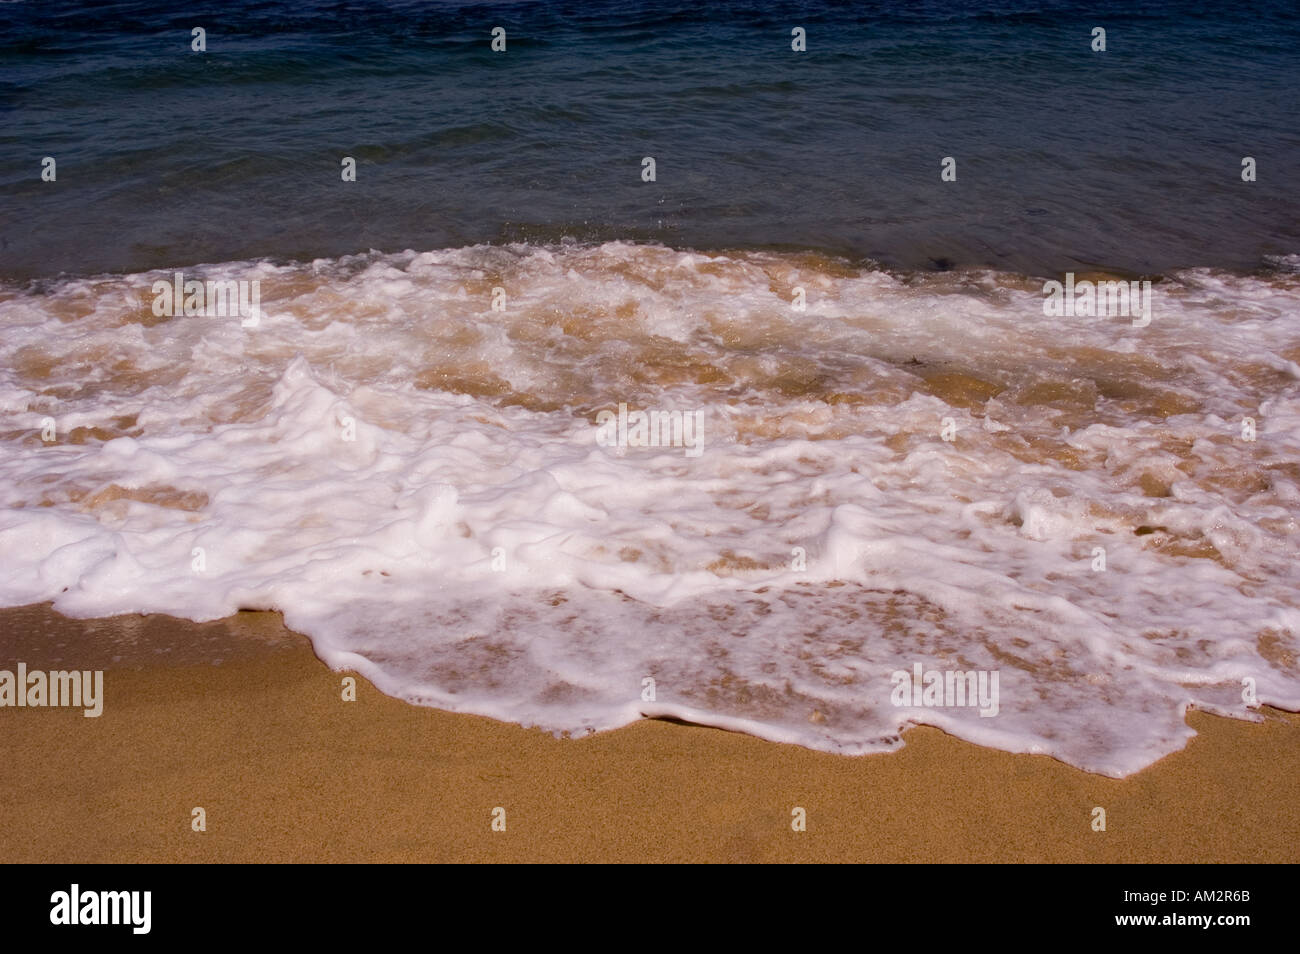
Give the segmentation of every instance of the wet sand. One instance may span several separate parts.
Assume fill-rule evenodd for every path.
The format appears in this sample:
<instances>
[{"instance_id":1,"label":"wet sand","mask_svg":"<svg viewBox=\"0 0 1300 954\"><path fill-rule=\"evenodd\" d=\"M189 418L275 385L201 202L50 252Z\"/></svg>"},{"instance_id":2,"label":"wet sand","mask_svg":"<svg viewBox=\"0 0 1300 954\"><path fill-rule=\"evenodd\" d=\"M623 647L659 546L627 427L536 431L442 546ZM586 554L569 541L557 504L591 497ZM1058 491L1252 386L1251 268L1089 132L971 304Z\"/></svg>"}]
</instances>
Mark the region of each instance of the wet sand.
<instances>
[{"instance_id":1,"label":"wet sand","mask_svg":"<svg viewBox=\"0 0 1300 954\"><path fill-rule=\"evenodd\" d=\"M357 677L355 702L342 700L343 677L317 661L307 640L284 629L278 614L250 613L202 625L160 616L69 621L43 606L0 611L0 667L105 669L103 716L85 719L80 709L0 708L5 768L0 775L0 860L8 862L441 861L1300 862L1300 716L1269 709L1259 725L1191 711L1187 719L1199 734L1187 747L1124 781L1094 776L1043 756L1014 755L975 746L925 726L906 731L904 749L886 756L840 757L708 728L650 721L575 741L483 718L416 707L384 696ZM806 810L806 831L791 830L794 808ZM1094 807L1106 811L1106 831L1093 831ZM205 809L206 831L192 830L195 807ZM505 831L492 830L496 808L505 809Z\"/></svg>"}]
</instances>

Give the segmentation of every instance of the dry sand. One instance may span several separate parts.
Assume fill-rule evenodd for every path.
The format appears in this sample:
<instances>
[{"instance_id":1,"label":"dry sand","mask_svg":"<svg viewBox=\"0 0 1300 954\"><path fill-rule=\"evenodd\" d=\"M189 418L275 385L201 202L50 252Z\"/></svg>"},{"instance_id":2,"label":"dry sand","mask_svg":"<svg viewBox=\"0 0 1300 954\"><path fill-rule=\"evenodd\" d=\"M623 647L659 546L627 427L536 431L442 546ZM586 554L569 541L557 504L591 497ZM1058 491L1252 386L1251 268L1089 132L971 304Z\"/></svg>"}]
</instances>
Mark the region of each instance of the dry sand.
<instances>
[{"instance_id":1,"label":"dry sand","mask_svg":"<svg viewBox=\"0 0 1300 954\"><path fill-rule=\"evenodd\" d=\"M856 758L825 754L708 728L649 721L578 741L491 720L415 707L384 696L358 678L356 702L341 701L342 674L329 671L274 613L249 613L203 626L159 616L70 622L43 606L0 611L0 667L105 669L105 708L98 720L69 709L0 709L4 767L0 774L0 859L7 862L244 861L1050 861L1113 862L1300 861L1300 717L1267 709L1262 725L1191 712L1189 721L1199 734L1186 748L1125 781L1096 777L1051 759L981 749L925 726L908 730L901 752ZM791 810L806 809L807 831L791 831ZM206 811L206 832L191 830L193 808ZM1106 809L1106 831L1091 829L1095 806ZM492 831L492 811L505 808L506 831Z\"/></svg>"}]
</instances>

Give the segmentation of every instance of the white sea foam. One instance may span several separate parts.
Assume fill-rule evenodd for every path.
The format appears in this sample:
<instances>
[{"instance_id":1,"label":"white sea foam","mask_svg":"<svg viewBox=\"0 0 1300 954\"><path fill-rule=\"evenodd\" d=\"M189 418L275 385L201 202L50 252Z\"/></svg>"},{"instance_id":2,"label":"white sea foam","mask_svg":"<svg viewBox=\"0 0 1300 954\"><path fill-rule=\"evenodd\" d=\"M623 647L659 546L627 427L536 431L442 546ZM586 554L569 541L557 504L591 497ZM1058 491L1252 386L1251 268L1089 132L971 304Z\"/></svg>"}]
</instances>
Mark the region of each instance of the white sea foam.
<instances>
[{"instance_id":1,"label":"white sea foam","mask_svg":"<svg viewBox=\"0 0 1300 954\"><path fill-rule=\"evenodd\" d=\"M1250 679L1260 702L1300 709L1300 574L1295 557L1300 466L1300 278L1189 272L1154 284L1154 321L1044 318L1040 283L986 272L903 276L795 254L703 254L616 243L595 247L491 247L348 258L293 267L241 262L194 271L212 279L261 280L263 320L154 318L148 304L154 273L1 289L0 604L48 601L73 617L156 611L205 621L248 607L280 609L331 666L357 668L385 691L415 702L579 733L666 714L832 751L860 753L897 747L902 726L919 721L1004 750L1046 753L1099 773L1127 775L1186 743L1189 704L1250 719L1241 684ZM998 671L1001 700L996 718L965 708L891 706L891 672L924 668ZM595 419L622 403L642 408L703 410L706 440L698 458L671 447L601 445ZM794 286L807 289L807 311L789 307ZM491 310L492 287L506 289L507 310Z\"/></svg>"}]
</instances>

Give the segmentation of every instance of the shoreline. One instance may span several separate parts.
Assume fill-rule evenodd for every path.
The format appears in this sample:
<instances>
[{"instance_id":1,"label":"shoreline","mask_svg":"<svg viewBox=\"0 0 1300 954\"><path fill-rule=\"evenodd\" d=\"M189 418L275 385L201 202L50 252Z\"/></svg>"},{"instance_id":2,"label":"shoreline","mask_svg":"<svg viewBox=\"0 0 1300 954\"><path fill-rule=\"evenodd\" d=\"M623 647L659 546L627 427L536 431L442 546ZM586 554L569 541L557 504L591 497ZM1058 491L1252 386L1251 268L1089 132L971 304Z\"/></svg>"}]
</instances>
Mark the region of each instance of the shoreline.
<instances>
[{"instance_id":1,"label":"shoreline","mask_svg":"<svg viewBox=\"0 0 1300 954\"><path fill-rule=\"evenodd\" d=\"M910 728L898 752L863 756L834 755L711 728L650 720L573 741L482 717L419 707L383 695L358 675L355 703L341 700L344 674L330 671L274 613L246 613L204 625L158 616L71 621L38 606L0 610L0 669L21 658L32 668L106 668L104 714L91 720L75 709L3 709L10 770L0 784L0 854L6 862L458 861L773 862L1300 862L1300 715L1269 709L1258 724L1191 711L1187 721L1199 733L1186 748L1121 781L1087 773L1045 756L1012 754L969 744L930 727ZM791 831L795 807L806 810L806 832ZM491 830L494 808L506 809L506 831ZM206 812L206 832L190 828L195 806ZM1095 807L1106 810L1106 831L1091 830Z\"/></svg>"},{"instance_id":2,"label":"shoreline","mask_svg":"<svg viewBox=\"0 0 1300 954\"><path fill-rule=\"evenodd\" d=\"M658 248L682 255L741 258L768 255L823 263L835 271L879 272L902 279L933 280L936 276L990 273L1009 281L1037 285L1073 272L1079 279L1131 281L1173 282L1186 273L1206 272L1246 279L1268 279L1295 275L1297 253L1279 250L1262 251L1256 259L1187 259L1153 268L1131 261L1062 257L1058 266L1014 264L987 258L936 255L914 260L878 251L871 253L845 245L760 242L754 244L681 242L650 234L636 234L623 237L593 236L575 237L571 243L558 238L525 236L496 238L427 247L397 244L382 246L372 245L325 255L271 255L250 253L221 259L168 259L100 269L43 271L28 269L0 269L0 288L7 285L13 293L26 294L76 282L108 282L178 271L201 274L218 267L269 265L278 269L305 269L320 259L332 264L350 260L414 256L476 248L508 250L519 246L544 250L576 248L592 250L608 244Z\"/></svg>"}]
</instances>

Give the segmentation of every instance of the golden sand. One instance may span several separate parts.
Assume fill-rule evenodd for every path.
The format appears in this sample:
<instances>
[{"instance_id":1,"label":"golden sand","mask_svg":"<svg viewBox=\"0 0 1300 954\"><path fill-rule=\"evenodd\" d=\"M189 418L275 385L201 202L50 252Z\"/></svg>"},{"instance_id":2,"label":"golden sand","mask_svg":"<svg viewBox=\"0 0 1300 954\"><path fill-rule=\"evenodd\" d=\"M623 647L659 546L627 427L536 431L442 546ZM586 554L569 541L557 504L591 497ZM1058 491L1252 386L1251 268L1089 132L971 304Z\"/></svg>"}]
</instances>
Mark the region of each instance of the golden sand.
<instances>
[{"instance_id":1,"label":"golden sand","mask_svg":"<svg viewBox=\"0 0 1300 954\"><path fill-rule=\"evenodd\" d=\"M580 740L563 740L515 725L407 705L357 679L356 701L342 701L342 679L315 659L306 640L285 630L275 613L248 613L204 626L159 616L70 622L42 606L0 612L0 668L106 668L104 714L96 720L69 709L2 709L5 770L0 775L0 860L8 862L243 861L679 861L1300 862L1300 716L1268 710L1262 725L1192 713L1188 720L1198 733L1186 749L1123 781L1091 775L1048 758L983 749L922 726L905 732L906 747L890 755L838 757L708 728L650 721ZM807 831L792 831L793 809L806 810ZM1095 807L1106 809L1106 831L1092 830ZM206 831L192 830L194 808L205 811ZM491 827L496 808L505 809L505 831Z\"/></svg>"}]
</instances>

